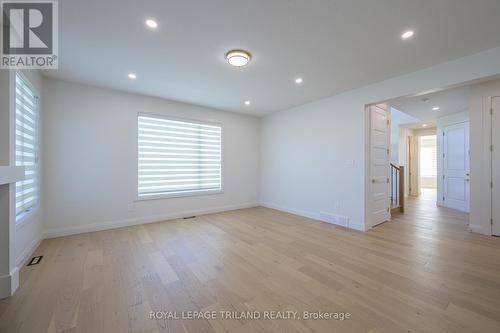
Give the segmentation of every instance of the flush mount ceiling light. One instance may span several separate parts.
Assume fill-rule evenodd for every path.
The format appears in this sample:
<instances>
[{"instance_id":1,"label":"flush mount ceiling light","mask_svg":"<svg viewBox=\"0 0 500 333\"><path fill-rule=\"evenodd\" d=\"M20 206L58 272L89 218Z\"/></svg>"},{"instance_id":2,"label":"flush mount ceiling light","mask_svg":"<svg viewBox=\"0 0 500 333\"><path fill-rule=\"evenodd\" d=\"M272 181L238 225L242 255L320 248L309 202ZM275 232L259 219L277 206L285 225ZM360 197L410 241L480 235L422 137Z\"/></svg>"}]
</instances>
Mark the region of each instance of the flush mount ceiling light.
<instances>
[{"instance_id":1,"label":"flush mount ceiling light","mask_svg":"<svg viewBox=\"0 0 500 333\"><path fill-rule=\"evenodd\" d=\"M402 39L408 39L414 36L415 32L413 30L410 30L403 32L401 36Z\"/></svg>"},{"instance_id":2,"label":"flush mount ceiling light","mask_svg":"<svg viewBox=\"0 0 500 333\"><path fill-rule=\"evenodd\" d=\"M295 79L295 83L298 84L299 84L303 83L303 79L300 77L299 77Z\"/></svg>"},{"instance_id":3,"label":"flush mount ceiling light","mask_svg":"<svg viewBox=\"0 0 500 333\"><path fill-rule=\"evenodd\" d=\"M246 66L251 59L251 55L248 51L242 50L232 50L226 53L226 58L229 63L233 66L238 67Z\"/></svg>"},{"instance_id":4,"label":"flush mount ceiling light","mask_svg":"<svg viewBox=\"0 0 500 333\"><path fill-rule=\"evenodd\" d=\"M248 100L243 103L248 106L249 105L252 103Z\"/></svg>"},{"instance_id":5,"label":"flush mount ceiling light","mask_svg":"<svg viewBox=\"0 0 500 333\"><path fill-rule=\"evenodd\" d=\"M146 26L147 26L152 29L156 29L158 27L158 23L155 20L151 19L147 19L145 22Z\"/></svg>"},{"instance_id":6,"label":"flush mount ceiling light","mask_svg":"<svg viewBox=\"0 0 500 333\"><path fill-rule=\"evenodd\" d=\"M427 127L429 125L425 124L422 124L422 127Z\"/></svg>"},{"instance_id":7,"label":"flush mount ceiling light","mask_svg":"<svg viewBox=\"0 0 500 333\"><path fill-rule=\"evenodd\" d=\"M137 78L136 74L132 73L129 73L128 76L129 79L133 79L132 80Z\"/></svg>"},{"instance_id":8,"label":"flush mount ceiling light","mask_svg":"<svg viewBox=\"0 0 500 333\"><path fill-rule=\"evenodd\" d=\"M433 111L437 111L440 110L440 107L436 106L432 108Z\"/></svg>"}]
</instances>

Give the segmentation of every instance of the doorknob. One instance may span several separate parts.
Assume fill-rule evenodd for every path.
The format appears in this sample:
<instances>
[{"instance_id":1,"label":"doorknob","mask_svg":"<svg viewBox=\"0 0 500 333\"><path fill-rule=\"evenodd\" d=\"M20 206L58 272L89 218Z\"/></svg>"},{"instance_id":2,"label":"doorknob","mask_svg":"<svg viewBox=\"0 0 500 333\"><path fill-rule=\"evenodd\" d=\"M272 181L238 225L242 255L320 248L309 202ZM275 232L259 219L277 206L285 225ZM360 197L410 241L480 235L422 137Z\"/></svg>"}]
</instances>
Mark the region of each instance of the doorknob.
<instances>
[{"instance_id":1,"label":"doorknob","mask_svg":"<svg viewBox=\"0 0 500 333\"><path fill-rule=\"evenodd\" d=\"M471 180L468 178L466 178L465 181L469 182Z\"/></svg>"},{"instance_id":2,"label":"doorknob","mask_svg":"<svg viewBox=\"0 0 500 333\"><path fill-rule=\"evenodd\" d=\"M372 179L372 183L375 183L375 179Z\"/></svg>"},{"instance_id":3,"label":"doorknob","mask_svg":"<svg viewBox=\"0 0 500 333\"><path fill-rule=\"evenodd\" d=\"M470 176L469 172L468 174L467 172L466 176Z\"/></svg>"}]
</instances>

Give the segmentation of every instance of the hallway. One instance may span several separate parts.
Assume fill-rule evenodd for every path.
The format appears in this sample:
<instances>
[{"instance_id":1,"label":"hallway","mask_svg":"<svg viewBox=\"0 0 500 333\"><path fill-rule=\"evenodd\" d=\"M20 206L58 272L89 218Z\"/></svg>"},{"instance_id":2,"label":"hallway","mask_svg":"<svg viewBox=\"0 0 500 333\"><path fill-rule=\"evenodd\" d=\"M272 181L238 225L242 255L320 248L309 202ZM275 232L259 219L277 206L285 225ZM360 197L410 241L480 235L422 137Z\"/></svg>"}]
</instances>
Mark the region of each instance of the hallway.
<instances>
[{"instance_id":1,"label":"hallway","mask_svg":"<svg viewBox=\"0 0 500 333\"><path fill-rule=\"evenodd\" d=\"M405 207L405 213L394 215L392 221L402 222L414 225L418 229L426 229L438 231L443 233L457 231L463 232L464 230L468 230L469 218L469 214L452 209L441 207L436 205L436 189L422 188L420 196L416 197L412 196L406 198Z\"/></svg>"}]
</instances>

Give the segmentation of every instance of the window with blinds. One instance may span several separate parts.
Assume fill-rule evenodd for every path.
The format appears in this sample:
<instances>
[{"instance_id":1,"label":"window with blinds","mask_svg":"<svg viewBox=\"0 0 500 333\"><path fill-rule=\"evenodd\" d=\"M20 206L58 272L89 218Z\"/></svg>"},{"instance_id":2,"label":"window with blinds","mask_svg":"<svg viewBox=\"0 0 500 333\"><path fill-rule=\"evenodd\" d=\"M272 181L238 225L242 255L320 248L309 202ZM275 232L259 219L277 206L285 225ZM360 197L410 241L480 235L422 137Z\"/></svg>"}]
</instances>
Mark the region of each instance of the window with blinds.
<instances>
[{"instance_id":1,"label":"window with blinds","mask_svg":"<svg viewBox=\"0 0 500 333\"><path fill-rule=\"evenodd\" d=\"M420 176L428 178L435 178L437 175L437 144L436 135L429 136L420 136Z\"/></svg>"},{"instance_id":2,"label":"window with blinds","mask_svg":"<svg viewBox=\"0 0 500 333\"><path fill-rule=\"evenodd\" d=\"M16 208L16 220L20 219L32 210L38 203L38 98L33 90L27 82L18 73L16 76L16 113L15 117L16 129L16 141L15 152L16 166L25 166L25 180L16 182L16 198L15 202Z\"/></svg>"},{"instance_id":3,"label":"window with blinds","mask_svg":"<svg viewBox=\"0 0 500 333\"><path fill-rule=\"evenodd\" d=\"M142 199L169 196L173 196L221 191L222 187L221 175L222 171L221 156L221 141L222 129L219 125L186 121L150 115L140 114L138 118L138 197Z\"/></svg>"}]
</instances>

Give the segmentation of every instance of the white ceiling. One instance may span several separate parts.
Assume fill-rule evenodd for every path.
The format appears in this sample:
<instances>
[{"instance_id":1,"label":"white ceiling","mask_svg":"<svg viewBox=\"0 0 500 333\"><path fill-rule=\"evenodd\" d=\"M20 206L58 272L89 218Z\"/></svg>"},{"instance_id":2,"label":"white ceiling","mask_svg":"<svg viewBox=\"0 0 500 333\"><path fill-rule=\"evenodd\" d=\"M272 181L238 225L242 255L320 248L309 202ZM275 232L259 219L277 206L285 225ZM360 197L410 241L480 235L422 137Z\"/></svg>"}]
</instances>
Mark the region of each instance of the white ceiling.
<instances>
[{"instance_id":1,"label":"white ceiling","mask_svg":"<svg viewBox=\"0 0 500 333\"><path fill-rule=\"evenodd\" d=\"M49 76L202 105L231 111L264 114L302 104L317 99L474 53L500 45L500 0L494 0L310 0L209 0L148 0L65 0L59 1L60 19L60 70L46 72ZM240 69L229 66L224 59L224 53L233 48L243 48L252 52L253 58L249 65ZM156 32L145 29L144 20L150 17L155 18L160 25ZM415 29L416 37L406 41L400 40L400 34L407 28ZM302 86L295 86L294 79L298 76L305 78ZM137 73L138 78L133 82L126 77L129 72ZM247 99L253 101L249 107L242 103Z\"/></svg>"},{"instance_id":2,"label":"white ceiling","mask_svg":"<svg viewBox=\"0 0 500 333\"><path fill-rule=\"evenodd\" d=\"M393 107L400 111L412 116L423 122L430 122L443 116L468 110L469 105L470 87L468 86L461 87L424 95L399 99L388 103ZM440 108L437 112L431 109L436 106ZM424 98L429 100L423 101Z\"/></svg>"}]
</instances>

